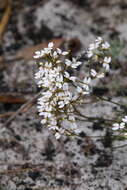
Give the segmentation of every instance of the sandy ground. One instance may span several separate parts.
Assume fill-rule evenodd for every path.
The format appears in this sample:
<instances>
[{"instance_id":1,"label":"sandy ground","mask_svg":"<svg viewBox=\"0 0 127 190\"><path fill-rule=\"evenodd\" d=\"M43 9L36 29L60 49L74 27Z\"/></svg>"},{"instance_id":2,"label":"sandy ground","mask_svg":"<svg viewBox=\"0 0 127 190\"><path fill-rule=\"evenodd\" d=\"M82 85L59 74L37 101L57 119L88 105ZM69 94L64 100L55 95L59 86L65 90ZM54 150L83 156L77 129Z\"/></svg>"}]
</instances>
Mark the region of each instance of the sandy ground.
<instances>
[{"instance_id":1,"label":"sandy ground","mask_svg":"<svg viewBox=\"0 0 127 190\"><path fill-rule=\"evenodd\" d=\"M110 134L110 126L105 127L103 123L78 122L79 127L82 131L79 138L71 139L64 137L57 142L53 135L46 129L40 125L40 119L37 113L36 104L28 112L17 115L8 127L4 125L6 119L0 119L0 189L3 190L83 190L127 190L127 147L116 149L113 148L127 143L126 141L112 141ZM100 35L110 41L116 39L120 39L126 42L127 38L127 1L114 0L103 2L99 0L94 1L90 0L83 1L59 0L47 0L35 7L34 1L26 1L14 4L15 9L4 37L4 42L0 49L0 53L7 58L12 57L22 48L56 38L62 37L69 39L76 36L80 41L82 45L82 51L96 36ZM0 92L16 92L26 94L36 94L38 90L35 83L33 76L35 72L35 66L32 61L23 60L7 63L7 67L0 72ZM108 88L108 91L102 91L104 96L112 96L112 100L118 102L122 101L127 104L126 97L127 93L125 90L127 86L126 80L127 78L127 68L121 64L126 64L126 50L123 55L118 59L121 63L118 69L114 69L106 79L98 84L105 89ZM96 116L103 116L106 118L111 118L115 116L115 110L118 108L112 104L101 101L79 108L85 115ZM10 111L15 111L21 106L17 104L1 104L0 105L1 114ZM84 69L80 69L79 75L82 75ZM121 93L121 86L125 93ZM101 136L95 138L87 136ZM96 93L100 93L99 88ZM32 96L28 95L28 99ZM8 171L3 173L1 171Z\"/></svg>"}]
</instances>

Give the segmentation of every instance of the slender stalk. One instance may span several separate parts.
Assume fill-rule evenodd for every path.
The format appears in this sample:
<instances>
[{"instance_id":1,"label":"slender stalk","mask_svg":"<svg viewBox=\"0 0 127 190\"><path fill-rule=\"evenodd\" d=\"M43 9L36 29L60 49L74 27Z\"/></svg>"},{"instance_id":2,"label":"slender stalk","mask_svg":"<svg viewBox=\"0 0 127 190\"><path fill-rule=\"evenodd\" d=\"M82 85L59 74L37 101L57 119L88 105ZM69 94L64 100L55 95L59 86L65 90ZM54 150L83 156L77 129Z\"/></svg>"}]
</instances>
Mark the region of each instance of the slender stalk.
<instances>
[{"instance_id":1,"label":"slender stalk","mask_svg":"<svg viewBox=\"0 0 127 190\"><path fill-rule=\"evenodd\" d=\"M109 119L105 119L101 117L92 117L86 116L79 112L81 111L78 110L74 107L75 112L80 116L84 118L88 119L88 121L99 120L103 120L109 122L118 122L115 120Z\"/></svg>"},{"instance_id":2,"label":"slender stalk","mask_svg":"<svg viewBox=\"0 0 127 190\"><path fill-rule=\"evenodd\" d=\"M96 97L103 101L109 102L118 106L127 108L125 105L121 104L118 103L103 97L94 95Z\"/></svg>"},{"instance_id":3,"label":"slender stalk","mask_svg":"<svg viewBox=\"0 0 127 190\"><path fill-rule=\"evenodd\" d=\"M120 148L127 147L127 144L123 144L125 145L117 146L113 147L113 149L114 149Z\"/></svg>"}]
</instances>

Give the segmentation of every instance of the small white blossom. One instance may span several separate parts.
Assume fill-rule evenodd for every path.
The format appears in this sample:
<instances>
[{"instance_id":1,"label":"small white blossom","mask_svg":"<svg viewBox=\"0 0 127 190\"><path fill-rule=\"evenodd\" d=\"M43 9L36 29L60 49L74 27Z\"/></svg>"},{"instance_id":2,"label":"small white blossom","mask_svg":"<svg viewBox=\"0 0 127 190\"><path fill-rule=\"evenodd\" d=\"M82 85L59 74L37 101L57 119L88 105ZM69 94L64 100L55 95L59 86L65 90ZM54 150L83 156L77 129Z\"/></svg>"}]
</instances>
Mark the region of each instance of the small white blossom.
<instances>
[{"instance_id":1,"label":"small white blossom","mask_svg":"<svg viewBox=\"0 0 127 190\"><path fill-rule=\"evenodd\" d=\"M49 130L55 130L53 131L58 130L60 129L56 126L49 126Z\"/></svg>"},{"instance_id":2,"label":"small white blossom","mask_svg":"<svg viewBox=\"0 0 127 190\"><path fill-rule=\"evenodd\" d=\"M125 128L125 124L126 123L122 122L120 124L120 129L121 129Z\"/></svg>"},{"instance_id":3,"label":"small white blossom","mask_svg":"<svg viewBox=\"0 0 127 190\"><path fill-rule=\"evenodd\" d=\"M56 134L55 132L55 136L57 140L60 139L61 135L58 131Z\"/></svg>"},{"instance_id":4,"label":"small white blossom","mask_svg":"<svg viewBox=\"0 0 127 190\"><path fill-rule=\"evenodd\" d=\"M97 37L95 41L96 43L101 44L103 40L102 37Z\"/></svg>"},{"instance_id":5,"label":"small white blossom","mask_svg":"<svg viewBox=\"0 0 127 190\"><path fill-rule=\"evenodd\" d=\"M87 57L92 61L97 63L97 65L99 65L98 63L101 63L102 64L102 68L101 66L100 69L98 73L97 73L95 69L91 69L91 75L95 78L103 78L105 74L105 72L109 71L110 67L109 65L111 62L111 57L107 57L107 54L110 47L110 44L102 39L101 37L97 37L94 42L90 44L86 53Z\"/></svg>"},{"instance_id":6,"label":"small white blossom","mask_svg":"<svg viewBox=\"0 0 127 190\"><path fill-rule=\"evenodd\" d=\"M53 44L55 43L51 42L48 44L48 48L51 48L55 45Z\"/></svg>"},{"instance_id":7,"label":"small white blossom","mask_svg":"<svg viewBox=\"0 0 127 190\"><path fill-rule=\"evenodd\" d=\"M114 123L112 129L113 130L118 130L119 128L119 124L118 123Z\"/></svg>"},{"instance_id":8,"label":"small white blossom","mask_svg":"<svg viewBox=\"0 0 127 190\"><path fill-rule=\"evenodd\" d=\"M88 50L87 53L87 57L90 58L94 55L92 51Z\"/></svg>"},{"instance_id":9,"label":"small white blossom","mask_svg":"<svg viewBox=\"0 0 127 190\"><path fill-rule=\"evenodd\" d=\"M82 62L78 61L74 58L72 58L72 61L68 59L65 59L65 63L68 67L69 66L73 68L77 68L80 64L81 66Z\"/></svg>"},{"instance_id":10,"label":"small white blossom","mask_svg":"<svg viewBox=\"0 0 127 190\"><path fill-rule=\"evenodd\" d=\"M74 130L75 134L80 135L78 134L82 131L80 129L76 129Z\"/></svg>"},{"instance_id":11,"label":"small white blossom","mask_svg":"<svg viewBox=\"0 0 127 190\"><path fill-rule=\"evenodd\" d=\"M41 57L41 52L40 51L36 51L34 56L32 56L36 59Z\"/></svg>"},{"instance_id":12,"label":"small white blossom","mask_svg":"<svg viewBox=\"0 0 127 190\"><path fill-rule=\"evenodd\" d=\"M90 89L90 87L89 87L91 82L91 78L90 77L86 77L83 79L83 83L84 83L82 87L87 91L91 90Z\"/></svg>"},{"instance_id":13,"label":"small white blossom","mask_svg":"<svg viewBox=\"0 0 127 190\"><path fill-rule=\"evenodd\" d=\"M109 63L107 64L111 63L111 57L105 57L104 59L104 63Z\"/></svg>"},{"instance_id":14,"label":"small white blossom","mask_svg":"<svg viewBox=\"0 0 127 190\"><path fill-rule=\"evenodd\" d=\"M70 74L66 71L64 73L64 77L69 79L70 78Z\"/></svg>"},{"instance_id":15,"label":"small white blossom","mask_svg":"<svg viewBox=\"0 0 127 190\"><path fill-rule=\"evenodd\" d=\"M109 71L110 67L109 64L105 63L103 63L103 69L104 67L106 71Z\"/></svg>"},{"instance_id":16,"label":"small white blossom","mask_svg":"<svg viewBox=\"0 0 127 190\"><path fill-rule=\"evenodd\" d=\"M47 120L46 119L42 119L41 122L41 124L46 124Z\"/></svg>"},{"instance_id":17,"label":"small white blossom","mask_svg":"<svg viewBox=\"0 0 127 190\"><path fill-rule=\"evenodd\" d=\"M91 74L94 78L95 77L97 76L97 72L93 69L91 69Z\"/></svg>"},{"instance_id":18,"label":"small white blossom","mask_svg":"<svg viewBox=\"0 0 127 190\"><path fill-rule=\"evenodd\" d=\"M61 55L65 55L64 56L69 54L70 53L65 51L61 53L63 54Z\"/></svg>"},{"instance_id":19,"label":"small white blossom","mask_svg":"<svg viewBox=\"0 0 127 190\"><path fill-rule=\"evenodd\" d=\"M68 83L64 83L63 86L63 90L65 91L69 89L69 87Z\"/></svg>"},{"instance_id":20,"label":"small white blossom","mask_svg":"<svg viewBox=\"0 0 127 190\"><path fill-rule=\"evenodd\" d=\"M65 59L65 63L67 66L71 66L72 62L68 59Z\"/></svg>"},{"instance_id":21,"label":"small white blossom","mask_svg":"<svg viewBox=\"0 0 127 190\"><path fill-rule=\"evenodd\" d=\"M97 76L97 78L104 78L105 74L104 76L104 73L98 73Z\"/></svg>"},{"instance_id":22,"label":"small white blossom","mask_svg":"<svg viewBox=\"0 0 127 190\"><path fill-rule=\"evenodd\" d=\"M107 42L106 42L102 44L102 48L105 49L109 49L110 48L110 44Z\"/></svg>"},{"instance_id":23,"label":"small white blossom","mask_svg":"<svg viewBox=\"0 0 127 190\"><path fill-rule=\"evenodd\" d=\"M89 45L89 50L94 50L98 48L99 46L99 44L97 43L93 43Z\"/></svg>"},{"instance_id":24,"label":"small white blossom","mask_svg":"<svg viewBox=\"0 0 127 190\"><path fill-rule=\"evenodd\" d=\"M127 123L127 116L124 116L124 118L122 118L122 121L126 123Z\"/></svg>"},{"instance_id":25,"label":"small white blossom","mask_svg":"<svg viewBox=\"0 0 127 190\"><path fill-rule=\"evenodd\" d=\"M127 117L126 119L124 118L122 118L122 122L118 123L114 123L112 129L113 130L117 130L124 129L126 126L127 119L126 121ZM125 115L125 117L126 117L126 116Z\"/></svg>"},{"instance_id":26,"label":"small white blossom","mask_svg":"<svg viewBox=\"0 0 127 190\"><path fill-rule=\"evenodd\" d=\"M72 76L69 78L69 79L74 82L76 81L76 77Z\"/></svg>"},{"instance_id":27,"label":"small white blossom","mask_svg":"<svg viewBox=\"0 0 127 190\"><path fill-rule=\"evenodd\" d=\"M62 50L58 48L57 47L57 52L58 54L62 54Z\"/></svg>"},{"instance_id":28,"label":"small white blossom","mask_svg":"<svg viewBox=\"0 0 127 190\"><path fill-rule=\"evenodd\" d=\"M83 91L83 89L82 88L78 86L77 88L77 92L80 93L84 92Z\"/></svg>"},{"instance_id":29,"label":"small white blossom","mask_svg":"<svg viewBox=\"0 0 127 190\"><path fill-rule=\"evenodd\" d=\"M79 61L78 61L74 58L72 58L72 62L71 66L72 68L76 68L83 63Z\"/></svg>"}]
</instances>

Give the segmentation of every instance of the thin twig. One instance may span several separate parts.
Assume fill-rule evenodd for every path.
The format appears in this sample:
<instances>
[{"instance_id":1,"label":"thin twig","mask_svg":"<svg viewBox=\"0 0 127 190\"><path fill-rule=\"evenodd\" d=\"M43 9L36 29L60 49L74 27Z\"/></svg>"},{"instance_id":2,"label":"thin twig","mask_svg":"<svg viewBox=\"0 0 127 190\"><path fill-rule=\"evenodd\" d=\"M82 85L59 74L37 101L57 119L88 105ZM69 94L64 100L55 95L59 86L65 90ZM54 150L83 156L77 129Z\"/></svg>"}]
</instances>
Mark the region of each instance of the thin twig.
<instances>
[{"instance_id":1,"label":"thin twig","mask_svg":"<svg viewBox=\"0 0 127 190\"><path fill-rule=\"evenodd\" d=\"M19 168L15 169L7 170L0 171L0 175L14 174L27 172L32 171L37 171L41 170L44 166L44 164L37 164L36 166L25 168Z\"/></svg>"},{"instance_id":2,"label":"thin twig","mask_svg":"<svg viewBox=\"0 0 127 190\"><path fill-rule=\"evenodd\" d=\"M5 118L13 115L14 114L16 113L14 112L9 112L1 114L0 113L0 118Z\"/></svg>"},{"instance_id":3,"label":"thin twig","mask_svg":"<svg viewBox=\"0 0 127 190\"><path fill-rule=\"evenodd\" d=\"M8 0L7 3L7 9L6 7L5 12L0 23L0 42L1 42L3 34L7 25L10 18L11 12L11 5L12 1L10 0Z\"/></svg>"},{"instance_id":4,"label":"thin twig","mask_svg":"<svg viewBox=\"0 0 127 190\"><path fill-rule=\"evenodd\" d=\"M32 106L38 97L40 96L41 92L40 92L31 99L21 106L10 118L6 121L4 125L6 125L10 124L11 121L20 113L24 110L29 107L30 104Z\"/></svg>"}]
</instances>

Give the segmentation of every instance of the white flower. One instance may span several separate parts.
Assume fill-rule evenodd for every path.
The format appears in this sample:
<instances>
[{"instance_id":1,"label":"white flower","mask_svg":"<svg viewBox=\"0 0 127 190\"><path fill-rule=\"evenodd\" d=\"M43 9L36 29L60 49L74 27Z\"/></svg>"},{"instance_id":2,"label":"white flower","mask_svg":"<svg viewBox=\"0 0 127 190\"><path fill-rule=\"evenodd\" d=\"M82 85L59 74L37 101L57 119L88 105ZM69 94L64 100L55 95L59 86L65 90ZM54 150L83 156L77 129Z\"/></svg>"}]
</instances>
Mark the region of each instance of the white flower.
<instances>
[{"instance_id":1,"label":"white flower","mask_svg":"<svg viewBox=\"0 0 127 190\"><path fill-rule=\"evenodd\" d=\"M105 74L104 76L104 73L98 73L97 76L97 78L104 78Z\"/></svg>"},{"instance_id":2,"label":"white flower","mask_svg":"<svg viewBox=\"0 0 127 190\"><path fill-rule=\"evenodd\" d=\"M63 89L64 91L68 90L69 86L68 87L68 83L64 83L63 85Z\"/></svg>"},{"instance_id":3,"label":"white flower","mask_svg":"<svg viewBox=\"0 0 127 190\"><path fill-rule=\"evenodd\" d=\"M89 45L89 49L90 51L93 50L97 49L99 46L99 44L97 43L93 43Z\"/></svg>"},{"instance_id":4,"label":"white flower","mask_svg":"<svg viewBox=\"0 0 127 190\"><path fill-rule=\"evenodd\" d=\"M64 101L60 101L58 102L59 108L63 108L65 105Z\"/></svg>"},{"instance_id":5,"label":"white flower","mask_svg":"<svg viewBox=\"0 0 127 190\"><path fill-rule=\"evenodd\" d=\"M118 123L114 123L112 129L113 130L118 130L119 128L119 124Z\"/></svg>"},{"instance_id":6,"label":"white flower","mask_svg":"<svg viewBox=\"0 0 127 190\"><path fill-rule=\"evenodd\" d=\"M70 53L65 51L61 53L63 54L61 55L68 55Z\"/></svg>"},{"instance_id":7,"label":"white flower","mask_svg":"<svg viewBox=\"0 0 127 190\"><path fill-rule=\"evenodd\" d=\"M57 52L58 54L62 54L62 50L58 48L57 47Z\"/></svg>"},{"instance_id":8,"label":"white flower","mask_svg":"<svg viewBox=\"0 0 127 190\"><path fill-rule=\"evenodd\" d=\"M105 49L109 49L110 48L110 44L107 42L106 42L102 44L102 48Z\"/></svg>"},{"instance_id":9,"label":"white flower","mask_svg":"<svg viewBox=\"0 0 127 190\"><path fill-rule=\"evenodd\" d=\"M94 77L96 77L97 73L94 69L91 69L91 75Z\"/></svg>"},{"instance_id":10,"label":"white flower","mask_svg":"<svg viewBox=\"0 0 127 190\"><path fill-rule=\"evenodd\" d=\"M81 66L82 62L78 61L74 58L72 58L72 61L68 59L65 59L65 63L68 67L69 66L73 68L77 68L80 64Z\"/></svg>"},{"instance_id":11,"label":"white flower","mask_svg":"<svg viewBox=\"0 0 127 190\"><path fill-rule=\"evenodd\" d=\"M99 44L102 43L103 40L102 37L97 37L95 41L95 42Z\"/></svg>"},{"instance_id":12,"label":"white flower","mask_svg":"<svg viewBox=\"0 0 127 190\"><path fill-rule=\"evenodd\" d=\"M46 124L47 120L46 119L42 119L41 122L41 124Z\"/></svg>"},{"instance_id":13,"label":"white flower","mask_svg":"<svg viewBox=\"0 0 127 190\"><path fill-rule=\"evenodd\" d=\"M48 44L48 48L53 48L54 44L55 43L51 42Z\"/></svg>"},{"instance_id":14,"label":"white flower","mask_svg":"<svg viewBox=\"0 0 127 190\"><path fill-rule=\"evenodd\" d=\"M111 61L111 57L105 57L104 59L104 63L108 63L108 65Z\"/></svg>"},{"instance_id":15,"label":"white flower","mask_svg":"<svg viewBox=\"0 0 127 190\"><path fill-rule=\"evenodd\" d=\"M104 60L103 67L108 71L110 67L109 64L111 61L111 57L105 57Z\"/></svg>"},{"instance_id":16,"label":"white flower","mask_svg":"<svg viewBox=\"0 0 127 190\"><path fill-rule=\"evenodd\" d=\"M83 91L83 95L87 95L90 94L90 91Z\"/></svg>"},{"instance_id":17,"label":"white flower","mask_svg":"<svg viewBox=\"0 0 127 190\"><path fill-rule=\"evenodd\" d=\"M76 77L72 76L69 78L69 79L74 82L76 81Z\"/></svg>"},{"instance_id":18,"label":"white flower","mask_svg":"<svg viewBox=\"0 0 127 190\"><path fill-rule=\"evenodd\" d=\"M90 58L93 56L93 52L91 51L87 51L87 57Z\"/></svg>"},{"instance_id":19,"label":"white flower","mask_svg":"<svg viewBox=\"0 0 127 190\"><path fill-rule=\"evenodd\" d=\"M78 86L77 88L77 92L80 93L84 92L83 91L83 89L82 88Z\"/></svg>"},{"instance_id":20,"label":"white flower","mask_svg":"<svg viewBox=\"0 0 127 190\"><path fill-rule=\"evenodd\" d=\"M55 136L57 140L60 139L61 135L58 131L56 134L55 132Z\"/></svg>"},{"instance_id":21,"label":"white flower","mask_svg":"<svg viewBox=\"0 0 127 190\"><path fill-rule=\"evenodd\" d=\"M127 123L127 116L124 116L124 118L122 118L122 121L126 123Z\"/></svg>"},{"instance_id":22,"label":"white flower","mask_svg":"<svg viewBox=\"0 0 127 190\"><path fill-rule=\"evenodd\" d=\"M49 130L58 130L59 129L58 126L49 126Z\"/></svg>"},{"instance_id":23,"label":"white flower","mask_svg":"<svg viewBox=\"0 0 127 190\"><path fill-rule=\"evenodd\" d=\"M91 69L91 74L93 77L102 78L104 77L104 73L98 73L93 69Z\"/></svg>"},{"instance_id":24,"label":"white flower","mask_svg":"<svg viewBox=\"0 0 127 190\"><path fill-rule=\"evenodd\" d=\"M41 57L41 52L39 51L35 51L35 55L32 57L36 59Z\"/></svg>"},{"instance_id":25,"label":"white flower","mask_svg":"<svg viewBox=\"0 0 127 190\"><path fill-rule=\"evenodd\" d=\"M105 70L109 71L110 67L109 64L105 63L103 63L103 68L105 68Z\"/></svg>"},{"instance_id":26,"label":"white flower","mask_svg":"<svg viewBox=\"0 0 127 190\"><path fill-rule=\"evenodd\" d=\"M93 43L89 45L89 50L94 50L96 48L94 43Z\"/></svg>"},{"instance_id":27,"label":"white flower","mask_svg":"<svg viewBox=\"0 0 127 190\"><path fill-rule=\"evenodd\" d=\"M74 58L72 58L72 62L71 66L72 68L76 68L83 63L79 61L78 61Z\"/></svg>"},{"instance_id":28,"label":"white flower","mask_svg":"<svg viewBox=\"0 0 127 190\"><path fill-rule=\"evenodd\" d=\"M90 89L89 86L91 82L91 78L90 77L86 77L83 79L83 83L84 83L82 87L87 91L91 90Z\"/></svg>"},{"instance_id":29,"label":"white flower","mask_svg":"<svg viewBox=\"0 0 127 190\"><path fill-rule=\"evenodd\" d=\"M69 115L68 120L72 122L76 121L75 120L75 119L74 115Z\"/></svg>"},{"instance_id":30,"label":"white flower","mask_svg":"<svg viewBox=\"0 0 127 190\"><path fill-rule=\"evenodd\" d=\"M74 130L75 134L79 135L78 134L82 131L80 129L76 129Z\"/></svg>"},{"instance_id":31,"label":"white flower","mask_svg":"<svg viewBox=\"0 0 127 190\"><path fill-rule=\"evenodd\" d=\"M90 84L91 82L91 78L89 77L85 77L83 80L84 83L86 84Z\"/></svg>"},{"instance_id":32,"label":"white flower","mask_svg":"<svg viewBox=\"0 0 127 190\"><path fill-rule=\"evenodd\" d=\"M77 128L77 124L74 122L72 122L71 125L71 129L76 130Z\"/></svg>"},{"instance_id":33,"label":"white flower","mask_svg":"<svg viewBox=\"0 0 127 190\"><path fill-rule=\"evenodd\" d=\"M122 122L120 124L120 129L121 129L125 128L125 124L126 123Z\"/></svg>"},{"instance_id":34,"label":"white flower","mask_svg":"<svg viewBox=\"0 0 127 190\"><path fill-rule=\"evenodd\" d=\"M54 58L58 58L58 55L56 51L54 51L53 56Z\"/></svg>"},{"instance_id":35,"label":"white flower","mask_svg":"<svg viewBox=\"0 0 127 190\"><path fill-rule=\"evenodd\" d=\"M65 64L68 66L70 66L72 63L73 62L68 59L65 59Z\"/></svg>"},{"instance_id":36,"label":"white flower","mask_svg":"<svg viewBox=\"0 0 127 190\"><path fill-rule=\"evenodd\" d=\"M123 122L119 123L114 123L113 126L112 130L117 130L125 128L125 123Z\"/></svg>"},{"instance_id":37,"label":"white flower","mask_svg":"<svg viewBox=\"0 0 127 190\"><path fill-rule=\"evenodd\" d=\"M66 71L64 73L64 77L66 78L70 78L70 74Z\"/></svg>"}]
</instances>

